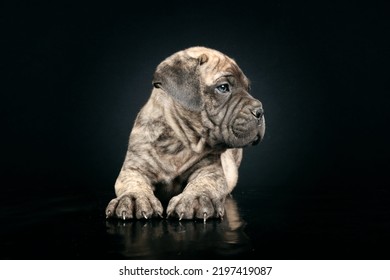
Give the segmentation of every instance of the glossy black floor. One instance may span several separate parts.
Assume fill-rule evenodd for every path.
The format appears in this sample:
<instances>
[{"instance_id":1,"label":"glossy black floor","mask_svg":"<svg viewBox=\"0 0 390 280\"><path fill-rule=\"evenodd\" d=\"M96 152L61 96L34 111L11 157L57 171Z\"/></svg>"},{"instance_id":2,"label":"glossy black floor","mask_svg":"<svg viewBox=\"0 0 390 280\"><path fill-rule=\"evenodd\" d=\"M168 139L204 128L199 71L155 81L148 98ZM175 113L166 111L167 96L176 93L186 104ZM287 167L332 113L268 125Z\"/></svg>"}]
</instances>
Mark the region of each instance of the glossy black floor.
<instances>
[{"instance_id":1,"label":"glossy black floor","mask_svg":"<svg viewBox=\"0 0 390 280\"><path fill-rule=\"evenodd\" d=\"M53 195L42 193L31 194L27 197L14 195L7 200L8 208L3 207L1 222L0 259L389 259L390 213L386 199L389 190L383 189L375 194L353 194L345 192L322 194L308 191L304 193L289 191L268 193L258 188L247 188L240 186L226 202L226 216L224 220L208 220L205 224L201 221L178 221L174 219L159 219L132 221L106 220L104 216L104 208L112 193L80 193L63 191Z\"/></svg>"}]
</instances>

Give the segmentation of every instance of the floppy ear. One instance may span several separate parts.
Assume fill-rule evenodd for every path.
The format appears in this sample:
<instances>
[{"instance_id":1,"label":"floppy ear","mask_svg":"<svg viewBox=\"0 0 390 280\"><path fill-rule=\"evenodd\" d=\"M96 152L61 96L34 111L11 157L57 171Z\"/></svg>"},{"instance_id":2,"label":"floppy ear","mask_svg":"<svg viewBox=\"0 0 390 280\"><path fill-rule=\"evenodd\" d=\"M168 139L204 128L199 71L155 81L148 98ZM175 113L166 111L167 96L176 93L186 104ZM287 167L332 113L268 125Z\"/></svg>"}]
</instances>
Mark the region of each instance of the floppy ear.
<instances>
[{"instance_id":1,"label":"floppy ear","mask_svg":"<svg viewBox=\"0 0 390 280\"><path fill-rule=\"evenodd\" d=\"M170 95L180 104L193 111L200 111L202 106L200 89L199 66L208 60L207 55L201 55L198 59L184 55L175 55L161 63L156 70L153 77L153 85L154 87L163 89L166 93Z\"/></svg>"}]
</instances>

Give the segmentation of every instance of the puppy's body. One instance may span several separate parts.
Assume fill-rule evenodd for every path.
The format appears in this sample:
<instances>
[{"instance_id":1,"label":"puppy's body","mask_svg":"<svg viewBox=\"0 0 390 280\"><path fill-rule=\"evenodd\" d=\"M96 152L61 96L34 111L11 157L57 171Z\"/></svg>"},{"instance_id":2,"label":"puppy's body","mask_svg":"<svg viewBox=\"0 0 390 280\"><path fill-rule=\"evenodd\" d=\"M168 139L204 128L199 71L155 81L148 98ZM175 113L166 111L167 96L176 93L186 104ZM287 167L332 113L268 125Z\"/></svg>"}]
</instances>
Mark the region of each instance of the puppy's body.
<instances>
[{"instance_id":1,"label":"puppy's body","mask_svg":"<svg viewBox=\"0 0 390 280\"><path fill-rule=\"evenodd\" d=\"M165 212L169 215L187 219L197 218L222 217L224 212L224 199L233 189L237 183L238 169L242 156L242 147L258 141L263 137L265 125L260 102L249 95L249 82L234 61L217 51L201 47L195 47L177 53L166 59L157 67L153 82L154 88L150 98L138 115L131 133L126 158L115 185L115 189L117 197L110 202L106 210L107 217L116 216L124 219L133 218L148 218L154 216L162 216L164 210L160 200L170 202Z\"/></svg>"}]
</instances>

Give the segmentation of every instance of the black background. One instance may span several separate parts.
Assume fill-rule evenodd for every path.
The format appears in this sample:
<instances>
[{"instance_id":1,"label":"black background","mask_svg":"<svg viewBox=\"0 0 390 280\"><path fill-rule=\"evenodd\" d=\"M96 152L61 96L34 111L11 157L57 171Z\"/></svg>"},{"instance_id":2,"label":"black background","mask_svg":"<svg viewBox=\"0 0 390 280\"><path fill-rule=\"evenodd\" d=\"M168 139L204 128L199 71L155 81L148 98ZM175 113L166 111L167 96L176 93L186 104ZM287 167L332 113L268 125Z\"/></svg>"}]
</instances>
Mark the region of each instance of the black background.
<instances>
[{"instance_id":1,"label":"black background","mask_svg":"<svg viewBox=\"0 0 390 280\"><path fill-rule=\"evenodd\" d=\"M184 48L199 45L217 49L235 59L252 82L252 95L263 101L267 125L266 136L260 146L246 148L236 191L243 212L248 225L245 233L252 239L261 239L263 243L253 245L256 250L264 249L261 255L253 254L247 257L274 258L350 258L387 258L389 227L389 162L388 116L389 96L387 87L389 72L385 59L388 54L389 22L386 17L386 7L376 3L329 2L261 1L256 5L245 1L170 1L131 3L92 2L87 3L32 2L28 4L16 1L3 5L1 14L2 82L1 86L3 119L2 132L2 235L2 258L45 258L55 251L47 240L54 238L62 250L53 258L107 258L113 255L85 253L84 249L109 247L102 232L84 233L89 224L104 220L104 206L114 195L113 185L124 158L129 134L137 112L149 97L154 69L164 58ZM86 227L74 226L60 215L68 212L77 217L83 214L86 206L91 218L82 221ZM264 212L270 215L271 229L262 234L258 226L263 223L250 223ZM101 244L67 247L59 244L78 244L95 235ZM267 198L265 206L253 197ZM60 226L55 235L50 225ZM322 253L313 249L313 245L322 247ZM67 209L67 202L78 207ZM26 241L21 252L21 239ZM281 249L273 251L279 244Z\"/></svg>"}]
</instances>

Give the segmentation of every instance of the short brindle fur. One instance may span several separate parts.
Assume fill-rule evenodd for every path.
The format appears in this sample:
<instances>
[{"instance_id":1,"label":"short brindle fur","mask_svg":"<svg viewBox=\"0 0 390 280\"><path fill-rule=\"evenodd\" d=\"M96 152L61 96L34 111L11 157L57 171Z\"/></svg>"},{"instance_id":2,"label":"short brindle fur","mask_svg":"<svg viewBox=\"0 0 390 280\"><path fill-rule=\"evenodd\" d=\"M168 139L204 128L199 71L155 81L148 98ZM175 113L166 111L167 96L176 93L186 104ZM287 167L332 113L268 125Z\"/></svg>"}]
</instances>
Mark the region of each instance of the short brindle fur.
<instances>
[{"instance_id":1,"label":"short brindle fur","mask_svg":"<svg viewBox=\"0 0 390 280\"><path fill-rule=\"evenodd\" d=\"M153 90L150 98L138 115L131 133L126 157L115 185L116 198L110 201L106 209L106 216L124 219L137 219L168 216L183 219L206 219L212 217L223 217L225 197L235 188L238 177L238 170L242 157L242 148L251 144L256 144L264 137L265 125L262 103L249 94L249 81L234 60L215 50L202 47L194 47L176 53L164 60L156 69L153 80ZM165 214L163 204L167 205Z\"/></svg>"}]
</instances>

